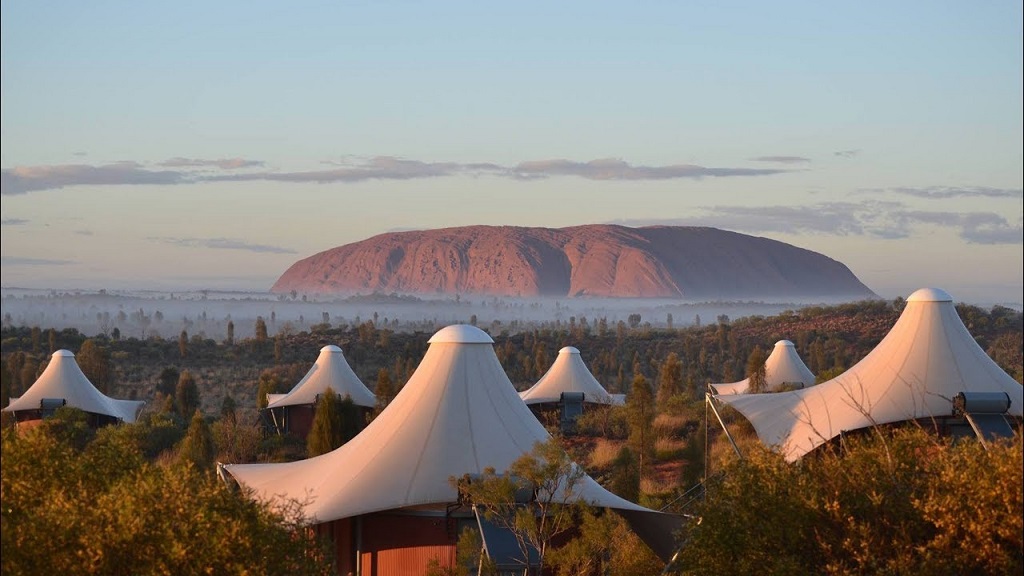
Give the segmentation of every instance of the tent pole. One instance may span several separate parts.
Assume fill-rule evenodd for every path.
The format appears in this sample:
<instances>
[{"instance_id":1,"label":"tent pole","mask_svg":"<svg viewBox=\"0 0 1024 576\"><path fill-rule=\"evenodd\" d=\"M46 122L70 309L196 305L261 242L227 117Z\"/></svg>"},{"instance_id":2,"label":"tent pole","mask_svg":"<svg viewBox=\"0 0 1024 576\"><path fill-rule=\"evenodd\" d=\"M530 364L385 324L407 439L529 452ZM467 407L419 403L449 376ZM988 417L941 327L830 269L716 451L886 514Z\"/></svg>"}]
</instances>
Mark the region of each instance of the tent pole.
<instances>
[{"instance_id":1,"label":"tent pole","mask_svg":"<svg viewBox=\"0 0 1024 576\"><path fill-rule=\"evenodd\" d=\"M976 435L981 444L985 451L989 450L988 442L987 444L983 431L979 427L969 412L965 411L964 410L963 415Z\"/></svg>"},{"instance_id":2,"label":"tent pole","mask_svg":"<svg viewBox=\"0 0 1024 576\"><path fill-rule=\"evenodd\" d=\"M360 515L355 517L355 576L361 576L362 574L362 525L362 516Z\"/></svg>"},{"instance_id":3,"label":"tent pole","mask_svg":"<svg viewBox=\"0 0 1024 576\"><path fill-rule=\"evenodd\" d=\"M706 392L706 406L709 406L715 415L738 457L743 458L741 453L738 447L713 403L711 394Z\"/></svg>"},{"instance_id":4,"label":"tent pole","mask_svg":"<svg viewBox=\"0 0 1024 576\"><path fill-rule=\"evenodd\" d=\"M705 413L704 417L705 431L704 462L704 467L702 483L706 485L708 474L709 460L709 433L710 429L709 422L708 403L706 399L705 408ZM706 384L706 397L708 393L709 384Z\"/></svg>"},{"instance_id":5,"label":"tent pole","mask_svg":"<svg viewBox=\"0 0 1024 576\"><path fill-rule=\"evenodd\" d=\"M278 424L277 419L275 413L273 409L268 409L269 413L270 412L275 429L278 435L281 435L280 425Z\"/></svg>"}]
</instances>

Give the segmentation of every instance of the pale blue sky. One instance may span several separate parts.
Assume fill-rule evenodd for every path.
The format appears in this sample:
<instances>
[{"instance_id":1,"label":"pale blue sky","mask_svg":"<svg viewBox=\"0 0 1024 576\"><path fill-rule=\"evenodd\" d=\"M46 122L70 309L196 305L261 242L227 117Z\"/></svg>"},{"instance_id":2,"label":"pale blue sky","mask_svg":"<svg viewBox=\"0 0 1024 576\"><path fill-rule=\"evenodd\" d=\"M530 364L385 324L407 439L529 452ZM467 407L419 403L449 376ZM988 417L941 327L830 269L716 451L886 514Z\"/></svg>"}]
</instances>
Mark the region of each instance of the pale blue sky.
<instances>
[{"instance_id":1,"label":"pale blue sky","mask_svg":"<svg viewBox=\"0 0 1024 576\"><path fill-rule=\"evenodd\" d=\"M2 285L73 288L125 287L266 289L295 259L386 231L474 224L561 226L608 222L712 225L784 241L838 258L883 297L905 296L920 286L941 286L962 301L1021 303L1024 283L1022 101L1022 11L1020 2L653 2L649 3L301 2L39 2L2 2L2 128Z\"/></svg>"}]
</instances>

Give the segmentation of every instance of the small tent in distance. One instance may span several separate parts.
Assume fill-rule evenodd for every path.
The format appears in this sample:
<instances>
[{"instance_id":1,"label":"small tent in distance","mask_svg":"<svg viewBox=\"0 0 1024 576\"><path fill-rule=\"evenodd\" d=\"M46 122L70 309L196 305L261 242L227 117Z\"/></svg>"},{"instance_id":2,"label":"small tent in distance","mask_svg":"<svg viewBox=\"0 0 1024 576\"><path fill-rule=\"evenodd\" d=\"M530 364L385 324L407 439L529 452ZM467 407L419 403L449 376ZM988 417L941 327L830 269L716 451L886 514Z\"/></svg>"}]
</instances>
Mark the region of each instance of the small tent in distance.
<instances>
[{"instance_id":1,"label":"small tent in distance","mask_svg":"<svg viewBox=\"0 0 1024 576\"><path fill-rule=\"evenodd\" d=\"M312 426L317 401L322 394L331 388L340 398L350 397L355 405L362 408L364 412L372 409L376 403L376 398L357 376L347 362L341 349L333 344L322 347L315 363L300 381L286 394L267 394L268 404L265 410L268 419L279 433L289 433L303 439L307 436Z\"/></svg>"},{"instance_id":2,"label":"small tent in distance","mask_svg":"<svg viewBox=\"0 0 1024 576\"><path fill-rule=\"evenodd\" d=\"M38 423L60 406L71 406L86 412L90 425L96 427L119 422L135 422L145 402L143 401L114 399L103 394L90 382L77 363L73 353L64 348L53 353L50 361L41 375L22 396L10 399L10 404L2 410L14 413L18 426L31 426Z\"/></svg>"},{"instance_id":3,"label":"small tent in distance","mask_svg":"<svg viewBox=\"0 0 1024 576\"><path fill-rule=\"evenodd\" d=\"M224 466L224 470L256 496L278 502L303 502L303 513L336 541L339 573L390 574L404 566L405 573L424 572L428 560L435 559L444 567L454 565L456 540L463 526L476 523L472 516L460 515L458 491L449 478L483 474L490 467L500 473L508 470L514 461L551 437L515 392L495 353L492 339L483 331L465 324L443 328L429 340L429 348L413 375L387 408L351 441L331 452L310 459L280 464L239 464ZM582 476L574 491L575 497L619 513L663 559L673 552L672 528L678 526L678 518L641 507L609 492L588 476Z\"/></svg>"},{"instance_id":4,"label":"small tent in distance","mask_svg":"<svg viewBox=\"0 0 1024 576\"><path fill-rule=\"evenodd\" d=\"M971 432L962 415L955 414L955 398L964 392L975 398L977 393L992 394L1005 398L1005 402L984 402L988 405L1004 406L1006 415L1021 417L1024 398L1022 386L1001 369L978 345L959 317L950 295L940 289L924 288L911 294L902 314L890 331L868 355L840 376L811 388L775 394L745 395L717 395L716 399L735 408L752 423L762 443L779 447L788 460L794 461L842 433L877 425L916 420L940 433L954 435Z\"/></svg>"},{"instance_id":5,"label":"small tent in distance","mask_svg":"<svg viewBox=\"0 0 1024 576\"><path fill-rule=\"evenodd\" d=\"M583 361L579 349L568 345L560 350L554 363L539 381L530 388L520 393L520 397L539 416L544 413L558 411L562 432L572 432L575 428L575 421L583 411L586 404L607 405L624 405L624 394L610 394L596 379Z\"/></svg>"},{"instance_id":6,"label":"small tent in distance","mask_svg":"<svg viewBox=\"0 0 1024 576\"><path fill-rule=\"evenodd\" d=\"M791 390L805 388L815 384L816 378L802 360L797 352L794 344L788 340L780 340L775 344L772 352L765 362L765 392L776 392L786 389ZM750 393L750 377L737 382L710 384L714 393L723 395L740 394Z\"/></svg>"}]
</instances>

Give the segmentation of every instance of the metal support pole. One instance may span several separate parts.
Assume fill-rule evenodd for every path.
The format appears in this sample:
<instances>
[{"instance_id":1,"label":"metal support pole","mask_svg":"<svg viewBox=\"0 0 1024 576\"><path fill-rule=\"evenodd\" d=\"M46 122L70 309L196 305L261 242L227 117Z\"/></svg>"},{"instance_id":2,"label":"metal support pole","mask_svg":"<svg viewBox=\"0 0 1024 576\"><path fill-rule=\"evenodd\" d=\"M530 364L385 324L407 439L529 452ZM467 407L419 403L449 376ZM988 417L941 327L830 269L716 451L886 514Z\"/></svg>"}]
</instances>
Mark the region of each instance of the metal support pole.
<instances>
[{"instance_id":1,"label":"metal support pole","mask_svg":"<svg viewBox=\"0 0 1024 576\"><path fill-rule=\"evenodd\" d=\"M741 453L737 445L732 437L719 413L714 405L711 394L706 392L706 406L710 407L720 424L725 434L732 446L738 457L743 458Z\"/></svg>"}]
</instances>

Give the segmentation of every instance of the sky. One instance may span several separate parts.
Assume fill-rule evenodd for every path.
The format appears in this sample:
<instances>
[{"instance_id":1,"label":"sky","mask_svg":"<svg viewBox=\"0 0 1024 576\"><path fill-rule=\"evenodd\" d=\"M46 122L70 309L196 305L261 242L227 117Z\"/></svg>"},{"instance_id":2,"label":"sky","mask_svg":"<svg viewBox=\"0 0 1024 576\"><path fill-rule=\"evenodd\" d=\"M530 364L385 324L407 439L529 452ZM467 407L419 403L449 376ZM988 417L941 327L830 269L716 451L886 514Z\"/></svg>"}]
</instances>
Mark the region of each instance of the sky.
<instances>
[{"instance_id":1,"label":"sky","mask_svg":"<svg viewBox=\"0 0 1024 576\"><path fill-rule=\"evenodd\" d=\"M1024 149L1022 133L1022 5L1020 1L778 2L210 2L2 1L0 114L0 258L2 286L59 289L266 290L293 262L324 250L387 232L479 224L554 227L594 224L712 226L779 240L838 259L883 298L904 297L924 285L944 288L958 301L986 304L1024 301Z\"/></svg>"}]
</instances>

